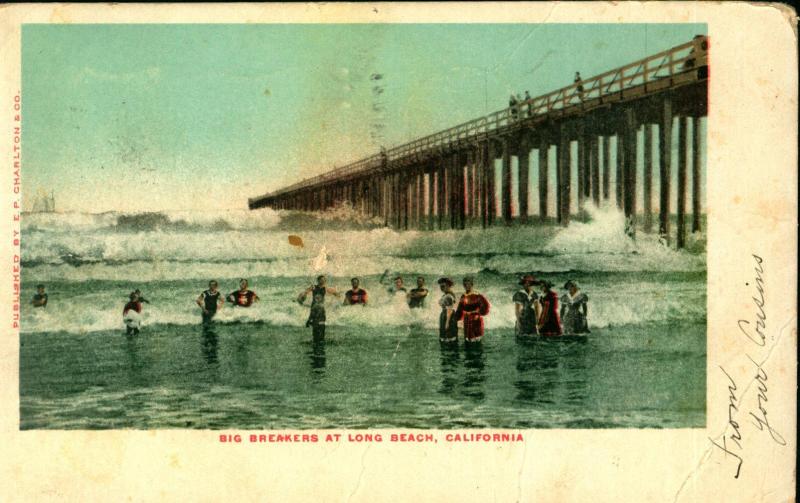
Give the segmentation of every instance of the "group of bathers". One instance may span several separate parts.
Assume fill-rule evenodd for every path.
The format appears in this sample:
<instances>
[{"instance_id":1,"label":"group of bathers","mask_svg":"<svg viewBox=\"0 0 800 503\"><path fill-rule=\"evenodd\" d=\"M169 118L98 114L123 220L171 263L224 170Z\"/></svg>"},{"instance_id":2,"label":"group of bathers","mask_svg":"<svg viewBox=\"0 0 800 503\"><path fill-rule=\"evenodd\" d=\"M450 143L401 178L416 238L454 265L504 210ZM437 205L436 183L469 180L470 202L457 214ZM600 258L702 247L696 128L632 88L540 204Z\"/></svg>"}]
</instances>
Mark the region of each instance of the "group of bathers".
<instances>
[{"instance_id":1,"label":"group of bathers","mask_svg":"<svg viewBox=\"0 0 800 503\"><path fill-rule=\"evenodd\" d=\"M570 279L564 286L566 293L560 297L552 290L553 284L549 281L536 279L531 272L520 277L519 284L522 288L513 295L516 319L515 332L518 337L544 336L549 337L565 334L583 334L589 332L587 320L588 310L588 296L580 290L576 281ZM439 338L442 343L453 343L458 341L459 335L458 325L461 321L464 340L470 343L480 341L484 335L484 317L488 315L490 307L488 299L474 289L474 279L470 277L463 278L464 291L458 298L453 290L454 282L448 277L441 277L437 281L443 296L438 300L441 311L439 318ZM226 301L234 307L249 307L260 300L257 294L248 288L248 280L241 278L238 289L223 297L219 290L217 281L209 281L209 288L201 293L195 301L201 309L203 324L209 324ZM325 299L327 294L338 297L339 293L336 289L327 286L327 276L319 275L315 283L301 292L297 299L300 304L311 298L310 310L306 326L311 328L314 340L324 339L326 322ZM424 277L416 277L416 288L406 289L402 276L396 276L388 290L390 294L404 299L410 309L422 308L429 294ZM130 293L129 298L123 309L123 317L128 334L137 334L140 322L138 316L142 311L142 303L149 303L138 289ZM351 281L351 289L344 293L343 300L344 305L367 305L369 301L368 292L361 287L359 278L353 277ZM37 285L37 293L30 304L36 307L44 307L48 303L44 285Z\"/></svg>"}]
</instances>

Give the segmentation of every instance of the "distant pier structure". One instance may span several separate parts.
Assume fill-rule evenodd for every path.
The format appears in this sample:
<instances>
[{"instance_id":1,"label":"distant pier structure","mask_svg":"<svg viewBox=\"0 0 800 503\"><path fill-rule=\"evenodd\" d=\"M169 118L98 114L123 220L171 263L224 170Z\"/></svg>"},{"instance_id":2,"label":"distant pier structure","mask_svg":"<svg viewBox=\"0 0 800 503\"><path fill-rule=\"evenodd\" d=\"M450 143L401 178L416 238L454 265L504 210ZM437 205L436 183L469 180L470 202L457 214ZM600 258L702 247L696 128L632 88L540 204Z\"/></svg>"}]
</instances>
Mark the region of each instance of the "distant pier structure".
<instances>
[{"instance_id":1,"label":"distant pier structure","mask_svg":"<svg viewBox=\"0 0 800 503\"><path fill-rule=\"evenodd\" d=\"M628 219L628 230L656 231L668 242L680 248L686 245L687 223L695 233L701 227L701 159L700 118L707 115L708 37L696 36L691 41L538 97L525 100L516 105L387 150L248 201L249 209L267 207L318 212L345 202L366 214L383 219L386 225L401 229L453 229L555 220L565 226L589 199L597 204L612 198ZM529 190L535 177L539 208L529 208ZM658 223L654 228L654 176L658 177ZM550 215L550 192L555 196L555 215ZM672 159L674 141L677 145L677 159ZM678 171L673 181L673 165ZM675 230L670 229L675 215Z\"/></svg>"}]
</instances>

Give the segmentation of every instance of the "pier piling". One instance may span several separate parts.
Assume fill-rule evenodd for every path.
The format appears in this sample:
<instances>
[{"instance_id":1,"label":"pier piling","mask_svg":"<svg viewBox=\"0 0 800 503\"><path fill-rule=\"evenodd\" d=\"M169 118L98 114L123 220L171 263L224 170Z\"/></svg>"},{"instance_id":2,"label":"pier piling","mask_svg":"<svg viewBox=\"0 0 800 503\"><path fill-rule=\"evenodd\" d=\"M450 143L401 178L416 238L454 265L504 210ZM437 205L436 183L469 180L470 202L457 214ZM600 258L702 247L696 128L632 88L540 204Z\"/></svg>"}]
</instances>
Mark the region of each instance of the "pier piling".
<instances>
[{"instance_id":1,"label":"pier piling","mask_svg":"<svg viewBox=\"0 0 800 503\"><path fill-rule=\"evenodd\" d=\"M518 197L519 219L520 223L525 224L528 220L528 198L529 176L530 169L529 165L530 147L526 138L521 143L518 158Z\"/></svg>"},{"instance_id":2,"label":"pier piling","mask_svg":"<svg viewBox=\"0 0 800 503\"><path fill-rule=\"evenodd\" d=\"M661 118L659 130L659 175L660 189L659 212L659 235L668 245L670 242L670 226L669 217L670 213L671 185L671 164L672 142L672 128L673 120L671 99L668 97L663 100Z\"/></svg>"},{"instance_id":3,"label":"pier piling","mask_svg":"<svg viewBox=\"0 0 800 503\"><path fill-rule=\"evenodd\" d=\"M689 118L684 115L679 118L678 178L677 179L678 189L677 200L677 231L676 244L679 249L685 247L686 241L686 224L685 220L686 208L687 156L687 142Z\"/></svg>"},{"instance_id":4,"label":"pier piling","mask_svg":"<svg viewBox=\"0 0 800 503\"><path fill-rule=\"evenodd\" d=\"M538 160L539 164L538 169L539 210L539 216L541 221L546 221L548 214L548 193L549 163L548 159L549 155L549 145L545 139L541 139L538 150Z\"/></svg>"},{"instance_id":5,"label":"pier piling","mask_svg":"<svg viewBox=\"0 0 800 503\"><path fill-rule=\"evenodd\" d=\"M692 233L701 231L701 197L700 193L701 189L701 171L700 167L701 163L700 140L700 117L694 117L693 122L692 147L692 211L693 215L692 224Z\"/></svg>"},{"instance_id":6,"label":"pier piling","mask_svg":"<svg viewBox=\"0 0 800 503\"><path fill-rule=\"evenodd\" d=\"M652 227L652 175L653 171L652 162L653 138L653 124L646 124L644 127L644 149L643 184L643 207L644 217L643 226L645 232L650 232Z\"/></svg>"},{"instance_id":7,"label":"pier piling","mask_svg":"<svg viewBox=\"0 0 800 503\"><path fill-rule=\"evenodd\" d=\"M658 204L658 233L668 245L672 240L670 218L677 218L674 239L678 248L687 246L687 189L691 190L691 233L702 230L702 156L701 119L707 115L708 64L706 39L701 37L624 66L581 81L584 91L579 93L575 83L525 102L521 113L505 109L414 140L304 180L274 192L247 200L251 209L270 207L283 210L322 211L345 204L396 229L462 229L476 224L486 229L500 221L509 226L516 218L520 224L549 222L550 148L554 151L555 218L562 225L568 225L575 211L581 214L589 198L598 206L612 197L627 219L629 232L635 232L637 217L642 219L642 230L649 233L654 225L654 204ZM678 137L677 196L673 195L671 177L673 118ZM637 204L639 176L637 148L639 128L643 131L642 204ZM572 141L576 142L576 208L572 208ZM654 203L654 142L658 140L658 201ZM538 209L529 207L530 190L538 190ZM691 187L687 187L689 164L691 162ZM513 157L517 158L517 175L513 175ZM535 164L539 173L530 173Z\"/></svg>"}]
</instances>

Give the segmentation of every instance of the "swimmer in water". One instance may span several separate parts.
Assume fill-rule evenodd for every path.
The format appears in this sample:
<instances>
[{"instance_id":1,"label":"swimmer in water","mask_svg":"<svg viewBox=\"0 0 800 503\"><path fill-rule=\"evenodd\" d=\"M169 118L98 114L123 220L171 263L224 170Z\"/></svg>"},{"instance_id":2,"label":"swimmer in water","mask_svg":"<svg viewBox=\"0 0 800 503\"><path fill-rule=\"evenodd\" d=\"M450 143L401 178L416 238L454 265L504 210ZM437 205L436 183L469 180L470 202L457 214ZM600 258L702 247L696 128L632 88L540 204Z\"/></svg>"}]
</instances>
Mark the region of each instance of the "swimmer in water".
<instances>
[{"instance_id":1,"label":"swimmer in water","mask_svg":"<svg viewBox=\"0 0 800 503\"><path fill-rule=\"evenodd\" d=\"M473 289L474 285L474 280L470 277L465 277L462 282L466 292L461 296L455 315L457 320L463 320L465 341L471 343L481 341L484 334L484 326L483 317L489 314L490 305L488 301L484 296Z\"/></svg>"},{"instance_id":2,"label":"swimmer in water","mask_svg":"<svg viewBox=\"0 0 800 503\"><path fill-rule=\"evenodd\" d=\"M213 280L209 282L209 289L202 292L196 300L197 305L201 307L202 311L202 321L204 325L210 323L215 315L218 309L224 305L224 300L218 290L218 282Z\"/></svg>"},{"instance_id":3,"label":"swimmer in water","mask_svg":"<svg viewBox=\"0 0 800 503\"><path fill-rule=\"evenodd\" d=\"M46 307L48 300L48 296L45 291L45 287L42 283L36 286L37 293L33 297L30 304L34 307Z\"/></svg>"},{"instance_id":4,"label":"swimmer in water","mask_svg":"<svg viewBox=\"0 0 800 503\"><path fill-rule=\"evenodd\" d=\"M138 297L138 298L141 303L145 303L149 304L151 302L145 298L144 297L141 292L141 290L137 288L138 289L135 289L133 293L135 293Z\"/></svg>"},{"instance_id":5,"label":"swimmer in water","mask_svg":"<svg viewBox=\"0 0 800 503\"><path fill-rule=\"evenodd\" d=\"M247 279L240 279L240 289L231 293L225 299L234 306L249 307L254 303L259 301L260 299L254 292L248 289L248 283Z\"/></svg>"},{"instance_id":6,"label":"swimmer in water","mask_svg":"<svg viewBox=\"0 0 800 503\"><path fill-rule=\"evenodd\" d=\"M326 324L325 297L327 293L336 296L340 294L334 289L326 286L327 281L325 275L321 275L317 277L317 284L309 287L302 292L298 297L298 302L302 304L309 293L312 294L312 302L310 308L309 316L305 325L312 328L312 337L315 342L324 340Z\"/></svg>"},{"instance_id":7,"label":"swimmer in water","mask_svg":"<svg viewBox=\"0 0 800 503\"><path fill-rule=\"evenodd\" d=\"M444 344L457 342L458 336L458 331L457 320L454 313L456 304L456 299L452 290L453 282L450 278L444 277L438 279L438 283L443 294L439 302L441 309L439 320L439 341Z\"/></svg>"},{"instance_id":8,"label":"swimmer in water","mask_svg":"<svg viewBox=\"0 0 800 503\"><path fill-rule=\"evenodd\" d=\"M404 286L404 282L402 276L396 276L393 281L393 286L389 287L388 292L393 295L398 295L396 294L401 293L407 296L407 291Z\"/></svg>"},{"instance_id":9,"label":"swimmer in water","mask_svg":"<svg viewBox=\"0 0 800 503\"><path fill-rule=\"evenodd\" d=\"M142 309L142 305L136 293L131 293L129 297L129 302L124 305L123 312L123 321L125 322L127 335L137 335L139 332L140 321L138 316L128 316L131 311L141 314Z\"/></svg>"},{"instance_id":10,"label":"swimmer in water","mask_svg":"<svg viewBox=\"0 0 800 503\"><path fill-rule=\"evenodd\" d=\"M547 337L558 336L562 335L562 331L558 306L558 295L552 290L553 284L545 280L540 281L542 295L540 301L542 308L537 327L540 335Z\"/></svg>"},{"instance_id":11,"label":"swimmer in water","mask_svg":"<svg viewBox=\"0 0 800 503\"><path fill-rule=\"evenodd\" d=\"M564 333L569 334L582 334L590 332L587 321L588 311L588 296L580 290L580 288L575 280L570 280L565 283L564 287L567 291L561 298L561 306L560 313L563 324Z\"/></svg>"},{"instance_id":12,"label":"swimmer in water","mask_svg":"<svg viewBox=\"0 0 800 503\"><path fill-rule=\"evenodd\" d=\"M537 321L541 313L541 307L538 296L534 289L534 285L538 283L532 274L527 274L521 277L519 284L524 287L513 295L512 299L515 305L516 325L516 337L527 337L537 335Z\"/></svg>"},{"instance_id":13,"label":"swimmer in water","mask_svg":"<svg viewBox=\"0 0 800 503\"><path fill-rule=\"evenodd\" d=\"M424 277L419 276L421 277L417 277L417 287L413 289L409 292L407 297L408 301L409 308L420 308L424 307L424 301L428 294L428 290L425 287L425 281Z\"/></svg>"},{"instance_id":14,"label":"swimmer in water","mask_svg":"<svg viewBox=\"0 0 800 503\"><path fill-rule=\"evenodd\" d=\"M351 279L351 286L353 287L344 294L344 305L357 305L355 304L366 305L367 303L367 292L363 289L359 288L360 283L359 278L355 277Z\"/></svg>"}]
</instances>

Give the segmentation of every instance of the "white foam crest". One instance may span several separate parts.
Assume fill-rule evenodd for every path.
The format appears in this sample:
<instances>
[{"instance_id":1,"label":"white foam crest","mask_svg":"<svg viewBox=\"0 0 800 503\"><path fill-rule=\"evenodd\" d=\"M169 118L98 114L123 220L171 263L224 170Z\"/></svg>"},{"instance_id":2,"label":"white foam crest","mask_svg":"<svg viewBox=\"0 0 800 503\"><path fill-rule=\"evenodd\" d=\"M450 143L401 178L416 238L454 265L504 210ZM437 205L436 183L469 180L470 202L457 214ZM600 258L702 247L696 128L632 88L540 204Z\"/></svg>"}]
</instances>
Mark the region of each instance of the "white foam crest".
<instances>
[{"instance_id":1,"label":"white foam crest","mask_svg":"<svg viewBox=\"0 0 800 503\"><path fill-rule=\"evenodd\" d=\"M659 243L656 235L639 232L635 240L626 235L624 219L616 208L590 209L592 219L588 222L575 221L565 228L531 226L425 232L421 231L398 232L390 229L297 231L265 230L261 226L273 226L278 214L230 210L229 214L238 215L240 230L213 228L213 220L220 212L174 212L170 218L191 220L194 224L210 226L208 231L161 229L133 232L104 232L90 226L100 221L107 223L109 216L95 215L94 223L87 223L85 214L60 230L23 233L23 261L37 265L29 270L42 280L55 279L124 279L140 273L151 279L218 277L235 277L244 275L299 276L314 270L309 265L325 249L326 260L318 260L318 270L338 276L373 274L388 269L450 274L473 273L487 268L504 274L529 270L551 272L572 270L591 271L701 271L705 269L705 254L673 250ZM287 238L293 234L300 235L305 247L291 246ZM691 236L690 245L702 251L704 236ZM55 226L48 214L37 214L36 218ZM211 273L206 264L217 262L217 273ZM60 269L38 264L69 264ZM117 265L128 262L143 262L139 264Z\"/></svg>"},{"instance_id":2,"label":"white foam crest","mask_svg":"<svg viewBox=\"0 0 800 503\"><path fill-rule=\"evenodd\" d=\"M211 228L222 225L225 229L240 230L269 230L279 224L285 212L265 208L254 211L243 209L169 211L158 213L148 213L152 215L159 214L165 216L168 223ZM24 213L21 220L22 230L35 230L58 232L80 232L113 230L120 217L134 217L144 215L148 212L129 213L109 212L95 214L78 212L55 212L51 213Z\"/></svg>"},{"instance_id":3,"label":"white foam crest","mask_svg":"<svg viewBox=\"0 0 800 503\"><path fill-rule=\"evenodd\" d=\"M265 208L254 211L246 209L237 209L206 211L170 211L164 212L171 222L184 222L188 224L207 227L223 222L235 230L266 230L274 228L281 221L281 212L269 208Z\"/></svg>"},{"instance_id":4,"label":"white foam crest","mask_svg":"<svg viewBox=\"0 0 800 503\"><path fill-rule=\"evenodd\" d=\"M23 213L21 220L22 231L34 229L57 232L80 231L90 231L113 226L116 222L118 213L112 212L101 213L97 214L76 212L55 212L53 213Z\"/></svg>"},{"instance_id":5,"label":"white foam crest","mask_svg":"<svg viewBox=\"0 0 800 503\"><path fill-rule=\"evenodd\" d=\"M100 260L108 261L163 260L182 260L215 261L246 260L304 256L306 252L289 244L285 233L235 231L224 231L213 233L181 232L167 232L158 230L138 233L32 233L23 236L24 260L57 263L63 262L65 258L77 258L83 261Z\"/></svg>"},{"instance_id":6,"label":"white foam crest","mask_svg":"<svg viewBox=\"0 0 800 503\"><path fill-rule=\"evenodd\" d=\"M557 253L595 253L599 252L628 253L634 250L636 245L625 233L625 216L615 208L608 206L597 208L591 205L586 207L591 219L587 222L573 221L566 227L560 230L544 248L545 251Z\"/></svg>"},{"instance_id":7,"label":"white foam crest","mask_svg":"<svg viewBox=\"0 0 800 503\"><path fill-rule=\"evenodd\" d=\"M213 278L220 280L244 277L286 278L309 277L316 272L338 277L381 275L385 270L396 271L407 271L412 274L435 275L474 275L487 268L502 274L511 274L526 271L539 271L545 273L560 273L570 271L594 271L617 272L646 271L687 271L685 264L674 262L659 263L656 258L633 255L586 256L580 255L553 257L500 256L485 260L480 257L434 257L414 258L367 256L337 256L329 261L321 271L314 270L308 257L300 257L266 261L254 261L221 263L204 261L173 262L156 260L114 264L99 262L75 266L67 264L51 264L25 268L24 280L32 283L57 281L80 282L103 280L141 282L170 281L189 279L206 280Z\"/></svg>"},{"instance_id":8,"label":"white foam crest","mask_svg":"<svg viewBox=\"0 0 800 503\"><path fill-rule=\"evenodd\" d=\"M702 256L667 249L654 241L646 241L652 236L641 236L636 244L626 243L617 250L578 249L561 244L549 245L564 250L558 254L553 249L543 255L529 255L536 252L535 247L508 245L507 240L497 238L509 248L506 253L459 246L460 238L453 238L452 233L442 233L440 244L433 250L426 246L416 247L418 233L399 234L386 228L368 231L329 231L305 235L305 248L291 246L287 239L289 233L230 231L213 233L169 232L157 231L119 234L75 233L58 234L36 233L25 235L23 260L58 264L75 259L85 262L100 261L122 262L129 261L174 261L227 262L278 259L296 259L313 260L325 246L330 271L336 272L349 267L357 271L359 257L382 257L385 261L411 260L437 257L443 264L454 258L467 261L486 253L496 253L493 257L483 259L486 267L501 272L514 272L527 269L549 271L574 270L699 270L705 265ZM559 235L553 241L567 241ZM422 235L421 241L435 238ZM484 248L498 247L490 242Z\"/></svg>"},{"instance_id":9,"label":"white foam crest","mask_svg":"<svg viewBox=\"0 0 800 503\"><path fill-rule=\"evenodd\" d=\"M589 299L589 323L591 328L598 329L644 323L671 322L701 322L705 320L705 293L702 283L688 287L682 283L674 285L643 281L621 288L617 285L585 289ZM442 293L432 288L424 308L410 309L402 296L391 296L381 285L367 284L370 300L368 306L343 306L340 298L329 295L327 301L327 326L332 327L370 327L369 333L380 336L384 327L407 327L437 332L440 309L437 302ZM63 298L53 295L46 309L24 308L21 329L24 333L58 331L77 333L122 329L122 309L125 291L111 298L105 290ZM264 323L270 326L304 326L309 310L307 305L300 305L294 299L306 284L296 284L294 288L265 286L257 281L250 284L263 300L249 308L234 308L227 305L218 312L216 320L221 323ZM152 302L144 305L142 316L143 327L154 324L199 325L200 312L194 301L202 288L198 286L197 291L177 289L166 292L143 292ZM515 324L514 305L511 299L516 289L502 285L488 285L481 291L491 303L490 313L485 319L487 330L513 328ZM223 295L232 286L223 284ZM344 279L334 283L345 284Z\"/></svg>"},{"instance_id":10,"label":"white foam crest","mask_svg":"<svg viewBox=\"0 0 800 503\"><path fill-rule=\"evenodd\" d=\"M587 203L585 209L590 216L589 222L574 221L557 233L544 247L544 251L554 254L574 264L573 270L596 270L585 262L601 260L604 266L603 270L614 271L635 270L684 271L705 269L705 254L694 254L681 250L674 250L661 242L656 234L637 232L635 239L627 235L625 217L618 209L609 204L599 207ZM699 234L690 238L701 247L703 239Z\"/></svg>"},{"instance_id":11,"label":"white foam crest","mask_svg":"<svg viewBox=\"0 0 800 503\"><path fill-rule=\"evenodd\" d=\"M372 217L356 209L347 201L346 201L323 212L313 214L323 221L344 221L351 222L357 225L373 225L380 226L384 221L378 217Z\"/></svg>"},{"instance_id":12,"label":"white foam crest","mask_svg":"<svg viewBox=\"0 0 800 503\"><path fill-rule=\"evenodd\" d=\"M352 257L337 256L329 261L322 270L316 271L307 257L269 261L256 261L221 263L199 261L194 262L141 261L122 264L110 264L102 262L84 264L78 267L66 264L51 264L25 268L25 282L48 282L57 281L80 282L104 280L143 282L183 280L188 279L206 280L213 278L220 280L244 277L288 278L309 277L316 273L342 277L379 275L388 269L392 271L411 271L416 274L440 275L445 273L460 275L477 273L482 266L479 258L460 259L444 258L413 259L374 256Z\"/></svg>"}]
</instances>

